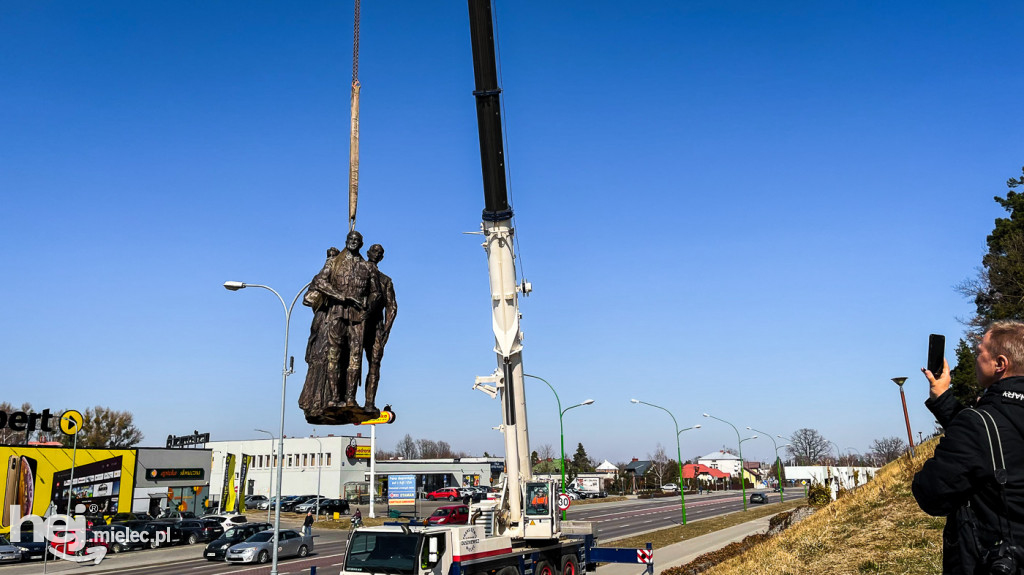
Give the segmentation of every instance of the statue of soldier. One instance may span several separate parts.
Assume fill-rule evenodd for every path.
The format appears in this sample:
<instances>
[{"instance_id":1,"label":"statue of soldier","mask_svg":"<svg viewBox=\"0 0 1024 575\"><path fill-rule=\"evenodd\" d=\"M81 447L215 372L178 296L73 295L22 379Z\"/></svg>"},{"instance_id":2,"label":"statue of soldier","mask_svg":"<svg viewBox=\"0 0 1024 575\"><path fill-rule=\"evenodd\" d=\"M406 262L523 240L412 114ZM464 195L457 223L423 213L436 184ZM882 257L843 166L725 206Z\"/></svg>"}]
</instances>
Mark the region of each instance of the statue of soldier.
<instances>
[{"instance_id":1,"label":"statue of soldier","mask_svg":"<svg viewBox=\"0 0 1024 575\"><path fill-rule=\"evenodd\" d=\"M375 295L365 323L364 345L368 366L366 380L364 412L372 412L376 410L374 403L379 380L382 355L397 313L397 306L392 279L378 270L378 263L383 259L384 249L380 244L372 244L367 252L368 262L374 273L379 290Z\"/></svg>"},{"instance_id":2,"label":"statue of soldier","mask_svg":"<svg viewBox=\"0 0 1024 575\"><path fill-rule=\"evenodd\" d=\"M312 288L319 292L329 300L327 315L326 384L329 395L328 407L337 407L344 401L344 407L359 407L354 398L361 381L361 363L365 320L378 288L373 268L363 258L359 252L363 244L360 232L352 231L347 236L345 249L336 256L313 281Z\"/></svg>"}]
</instances>

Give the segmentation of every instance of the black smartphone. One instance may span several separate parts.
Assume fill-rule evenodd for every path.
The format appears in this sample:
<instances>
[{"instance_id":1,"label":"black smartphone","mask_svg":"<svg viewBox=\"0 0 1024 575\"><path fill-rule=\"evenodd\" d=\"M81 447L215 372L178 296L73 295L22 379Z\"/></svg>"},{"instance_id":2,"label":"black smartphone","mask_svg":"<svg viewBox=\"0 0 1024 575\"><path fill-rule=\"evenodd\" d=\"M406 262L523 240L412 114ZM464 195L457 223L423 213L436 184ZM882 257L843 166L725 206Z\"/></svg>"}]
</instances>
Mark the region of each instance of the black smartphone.
<instances>
[{"instance_id":1,"label":"black smartphone","mask_svg":"<svg viewBox=\"0 0 1024 575\"><path fill-rule=\"evenodd\" d=\"M943 366L945 339L944 335L930 334L929 339L929 345L927 365L927 369L932 372L933 376L936 378L940 377L943 371Z\"/></svg>"}]
</instances>

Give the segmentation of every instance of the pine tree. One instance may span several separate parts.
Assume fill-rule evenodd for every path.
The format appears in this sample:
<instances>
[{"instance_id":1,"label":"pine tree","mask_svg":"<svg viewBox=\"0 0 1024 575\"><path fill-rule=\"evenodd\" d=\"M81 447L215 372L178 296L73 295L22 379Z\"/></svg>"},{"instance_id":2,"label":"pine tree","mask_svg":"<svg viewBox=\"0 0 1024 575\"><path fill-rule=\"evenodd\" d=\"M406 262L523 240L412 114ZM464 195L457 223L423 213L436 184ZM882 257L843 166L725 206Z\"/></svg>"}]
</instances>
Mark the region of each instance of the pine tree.
<instances>
[{"instance_id":1,"label":"pine tree","mask_svg":"<svg viewBox=\"0 0 1024 575\"><path fill-rule=\"evenodd\" d=\"M954 394L963 405L973 405L981 390L977 383L975 355L972 349L964 339L960 339L955 351L957 364L951 371L951 381Z\"/></svg>"}]
</instances>

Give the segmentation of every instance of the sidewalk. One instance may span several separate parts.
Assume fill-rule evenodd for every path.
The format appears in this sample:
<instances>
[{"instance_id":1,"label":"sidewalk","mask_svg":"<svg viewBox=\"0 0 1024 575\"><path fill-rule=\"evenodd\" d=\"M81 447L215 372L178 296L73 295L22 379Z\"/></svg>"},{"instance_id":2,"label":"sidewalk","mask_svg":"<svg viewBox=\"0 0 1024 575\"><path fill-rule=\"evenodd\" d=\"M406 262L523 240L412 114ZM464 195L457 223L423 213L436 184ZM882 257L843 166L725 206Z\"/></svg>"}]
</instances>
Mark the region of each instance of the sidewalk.
<instances>
[{"instance_id":1,"label":"sidewalk","mask_svg":"<svg viewBox=\"0 0 1024 575\"><path fill-rule=\"evenodd\" d=\"M701 555L721 548L731 543L740 541L747 536L757 533L763 533L767 531L771 517L769 516L731 527L668 546L654 550L655 574L659 574L666 569L686 564ZM604 564L599 567L597 571L599 575L638 575L644 572L644 564Z\"/></svg>"}]
</instances>

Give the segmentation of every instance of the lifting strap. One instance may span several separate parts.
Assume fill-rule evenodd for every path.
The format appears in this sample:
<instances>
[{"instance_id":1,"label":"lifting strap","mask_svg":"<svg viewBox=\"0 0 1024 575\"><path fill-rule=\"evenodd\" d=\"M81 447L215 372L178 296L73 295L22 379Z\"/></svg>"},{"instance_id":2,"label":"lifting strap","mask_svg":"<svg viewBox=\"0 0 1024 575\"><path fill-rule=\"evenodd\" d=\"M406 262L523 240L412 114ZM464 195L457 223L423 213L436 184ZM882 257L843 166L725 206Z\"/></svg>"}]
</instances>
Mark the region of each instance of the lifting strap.
<instances>
[{"instance_id":1,"label":"lifting strap","mask_svg":"<svg viewBox=\"0 0 1024 575\"><path fill-rule=\"evenodd\" d=\"M353 68L351 90L350 159L349 190L349 227L352 232L355 228L358 197L359 146L359 99L360 85L358 77L359 36L360 18L360 0L354 0Z\"/></svg>"}]
</instances>

